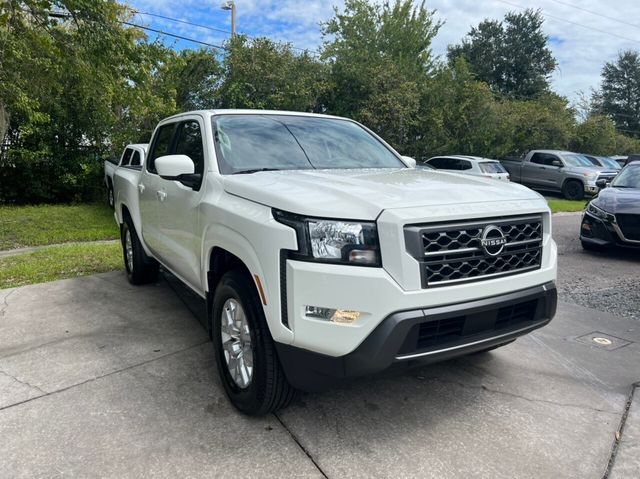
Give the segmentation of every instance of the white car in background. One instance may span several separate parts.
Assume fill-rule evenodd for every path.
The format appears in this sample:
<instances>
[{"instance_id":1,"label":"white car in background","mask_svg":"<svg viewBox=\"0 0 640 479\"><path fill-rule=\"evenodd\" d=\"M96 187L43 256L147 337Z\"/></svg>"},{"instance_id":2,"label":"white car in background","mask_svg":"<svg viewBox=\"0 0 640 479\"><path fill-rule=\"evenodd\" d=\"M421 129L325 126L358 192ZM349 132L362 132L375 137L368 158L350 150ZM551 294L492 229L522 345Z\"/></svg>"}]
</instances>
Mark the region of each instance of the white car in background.
<instances>
[{"instance_id":1,"label":"white car in background","mask_svg":"<svg viewBox=\"0 0 640 479\"><path fill-rule=\"evenodd\" d=\"M510 175L504 167L499 161L482 157L459 155L449 155L433 157L425 161L424 165L430 166L436 169L445 171L486 177L506 181L510 181Z\"/></svg>"}]
</instances>

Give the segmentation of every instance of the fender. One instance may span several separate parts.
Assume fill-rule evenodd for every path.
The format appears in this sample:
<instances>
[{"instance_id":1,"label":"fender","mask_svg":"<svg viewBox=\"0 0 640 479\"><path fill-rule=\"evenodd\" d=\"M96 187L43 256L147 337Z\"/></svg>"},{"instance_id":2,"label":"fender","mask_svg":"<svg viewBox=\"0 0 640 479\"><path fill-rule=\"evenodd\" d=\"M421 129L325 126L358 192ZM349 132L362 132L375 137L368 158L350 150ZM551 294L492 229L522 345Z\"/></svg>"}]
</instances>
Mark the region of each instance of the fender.
<instances>
[{"instance_id":1,"label":"fender","mask_svg":"<svg viewBox=\"0 0 640 479\"><path fill-rule=\"evenodd\" d=\"M234 230L220 223L210 223L203 233L203 239L201 257L206 260L201 263L201 280L208 294L209 290L207 279L207 275L213 249L217 247L225 250L239 258L245 265L252 275L258 275L267 301L267 305L262 304L270 331L275 341L290 344L293 340L293 333L281 325L279 307L278 292L274 290L274 286L265 275L258 254L247 238Z\"/></svg>"}]
</instances>

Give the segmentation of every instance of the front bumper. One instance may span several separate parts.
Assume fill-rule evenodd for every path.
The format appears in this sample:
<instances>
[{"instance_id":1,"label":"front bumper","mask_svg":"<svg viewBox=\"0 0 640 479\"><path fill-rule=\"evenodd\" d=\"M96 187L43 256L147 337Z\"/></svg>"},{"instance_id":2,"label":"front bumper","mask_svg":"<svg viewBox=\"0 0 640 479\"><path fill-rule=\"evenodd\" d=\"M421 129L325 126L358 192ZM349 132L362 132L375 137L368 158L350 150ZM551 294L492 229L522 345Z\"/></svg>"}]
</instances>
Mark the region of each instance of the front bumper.
<instances>
[{"instance_id":1,"label":"front bumper","mask_svg":"<svg viewBox=\"0 0 640 479\"><path fill-rule=\"evenodd\" d=\"M599 189L595 184L595 182L589 182L584 185L584 190L585 194L592 195L594 195L598 193Z\"/></svg>"},{"instance_id":2,"label":"front bumper","mask_svg":"<svg viewBox=\"0 0 640 479\"><path fill-rule=\"evenodd\" d=\"M636 248L640 248L640 241L635 241L629 240L625 237L620 228L615 221L614 215L610 215L613 220L604 220L593 215L585 211L582 218L580 233L580 240L585 243L600 247L613 247Z\"/></svg>"},{"instance_id":3,"label":"front bumper","mask_svg":"<svg viewBox=\"0 0 640 479\"><path fill-rule=\"evenodd\" d=\"M486 349L508 342L547 324L555 314L557 302L557 292L553 281L542 285L518 291L473 301L424 309L396 312L387 316L355 350L343 356L335 357L276 342L278 353L288 379L297 388L310 391L324 389L335 385L348 378L372 374L394 366L407 366L444 360Z\"/></svg>"}]
</instances>

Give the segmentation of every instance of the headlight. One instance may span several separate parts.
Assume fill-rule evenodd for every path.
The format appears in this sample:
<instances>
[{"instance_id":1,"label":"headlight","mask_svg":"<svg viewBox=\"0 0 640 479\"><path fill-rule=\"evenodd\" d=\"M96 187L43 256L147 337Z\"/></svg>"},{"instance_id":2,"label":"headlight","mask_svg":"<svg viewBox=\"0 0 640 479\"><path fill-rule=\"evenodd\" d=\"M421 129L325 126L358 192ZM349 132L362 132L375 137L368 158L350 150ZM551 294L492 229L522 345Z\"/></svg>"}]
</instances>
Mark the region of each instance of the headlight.
<instances>
[{"instance_id":1,"label":"headlight","mask_svg":"<svg viewBox=\"0 0 640 479\"><path fill-rule=\"evenodd\" d=\"M615 217L602 209L594 205L592 200L587 206L587 211L592 215L603 220L610 220Z\"/></svg>"},{"instance_id":2,"label":"headlight","mask_svg":"<svg viewBox=\"0 0 640 479\"><path fill-rule=\"evenodd\" d=\"M599 174L598 172L586 172L582 174L590 180L594 181L598 178Z\"/></svg>"},{"instance_id":3,"label":"headlight","mask_svg":"<svg viewBox=\"0 0 640 479\"><path fill-rule=\"evenodd\" d=\"M296 259L312 261L369 266L381 266L380 252L376 224L372 222L366 222L313 218L288 213L273 209L273 215L276 220L295 229L297 233L298 249L292 256Z\"/></svg>"}]
</instances>

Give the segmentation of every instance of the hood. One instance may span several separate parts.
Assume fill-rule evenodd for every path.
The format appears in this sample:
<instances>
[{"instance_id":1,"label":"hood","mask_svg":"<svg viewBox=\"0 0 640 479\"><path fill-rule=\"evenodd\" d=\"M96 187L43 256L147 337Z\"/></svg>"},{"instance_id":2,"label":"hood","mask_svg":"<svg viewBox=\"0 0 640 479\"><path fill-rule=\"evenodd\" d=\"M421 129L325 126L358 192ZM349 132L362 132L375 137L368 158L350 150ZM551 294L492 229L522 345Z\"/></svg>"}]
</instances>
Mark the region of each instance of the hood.
<instances>
[{"instance_id":1,"label":"hood","mask_svg":"<svg viewBox=\"0 0 640 479\"><path fill-rule=\"evenodd\" d=\"M608 212L614 214L622 213L627 214L640 214L640 189L624 188L609 187L600 191L597 198L594 200L595 205Z\"/></svg>"},{"instance_id":2,"label":"hood","mask_svg":"<svg viewBox=\"0 0 640 479\"><path fill-rule=\"evenodd\" d=\"M476 176L447 173L434 170L402 168L397 169L315 170L286 170L224 176L224 187L227 192L277 209L310 216L373 220L385 209L471 203L512 200L540 200L540 195L521 185Z\"/></svg>"},{"instance_id":3,"label":"hood","mask_svg":"<svg viewBox=\"0 0 640 479\"><path fill-rule=\"evenodd\" d=\"M568 166L563 169L579 174L595 174L593 173L599 174L606 173L603 167L595 166Z\"/></svg>"}]
</instances>

